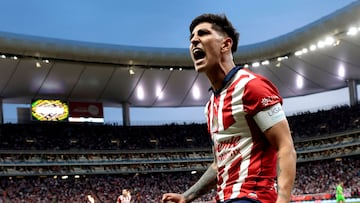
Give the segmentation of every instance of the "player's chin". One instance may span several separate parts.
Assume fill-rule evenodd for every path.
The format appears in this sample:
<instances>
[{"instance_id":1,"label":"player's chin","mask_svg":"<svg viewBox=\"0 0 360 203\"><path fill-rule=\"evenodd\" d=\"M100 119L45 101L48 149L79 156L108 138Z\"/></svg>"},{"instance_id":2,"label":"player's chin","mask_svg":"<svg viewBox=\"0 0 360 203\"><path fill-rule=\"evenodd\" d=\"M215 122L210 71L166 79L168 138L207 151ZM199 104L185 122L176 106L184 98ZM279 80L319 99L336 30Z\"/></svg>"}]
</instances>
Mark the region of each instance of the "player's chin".
<instances>
[{"instance_id":1,"label":"player's chin","mask_svg":"<svg viewBox=\"0 0 360 203\"><path fill-rule=\"evenodd\" d=\"M201 63L197 64L195 63L194 67L197 72L205 72L206 68L207 67L205 63Z\"/></svg>"}]
</instances>

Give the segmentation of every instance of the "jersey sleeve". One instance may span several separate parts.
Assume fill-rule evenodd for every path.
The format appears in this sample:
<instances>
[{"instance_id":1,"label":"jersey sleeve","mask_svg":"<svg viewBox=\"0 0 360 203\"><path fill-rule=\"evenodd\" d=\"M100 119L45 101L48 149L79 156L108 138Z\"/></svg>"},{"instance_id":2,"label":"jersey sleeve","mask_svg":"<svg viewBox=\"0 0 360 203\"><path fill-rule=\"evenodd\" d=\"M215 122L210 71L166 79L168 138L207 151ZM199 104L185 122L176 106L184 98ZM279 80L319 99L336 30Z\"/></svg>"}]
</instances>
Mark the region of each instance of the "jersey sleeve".
<instances>
[{"instance_id":1,"label":"jersey sleeve","mask_svg":"<svg viewBox=\"0 0 360 203\"><path fill-rule=\"evenodd\" d=\"M254 115L258 113L260 111L266 108L274 105L278 103L282 104L282 99L277 88L270 81L263 77L259 76L257 76L246 84L243 97L244 111L250 115Z\"/></svg>"}]
</instances>

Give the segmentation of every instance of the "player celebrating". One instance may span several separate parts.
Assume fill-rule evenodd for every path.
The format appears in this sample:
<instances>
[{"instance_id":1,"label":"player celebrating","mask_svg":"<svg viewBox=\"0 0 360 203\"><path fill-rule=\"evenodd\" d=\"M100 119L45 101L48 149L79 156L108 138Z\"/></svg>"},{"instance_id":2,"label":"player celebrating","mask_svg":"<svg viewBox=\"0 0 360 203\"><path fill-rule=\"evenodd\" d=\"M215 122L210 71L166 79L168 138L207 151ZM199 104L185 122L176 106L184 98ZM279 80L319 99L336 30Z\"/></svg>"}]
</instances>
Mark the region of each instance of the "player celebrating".
<instances>
[{"instance_id":1,"label":"player celebrating","mask_svg":"<svg viewBox=\"0 0 360 203\"><path fill-rule=\"evenodd\" d=\"M195 18L190 25L190 54L194 63L195 70L205 74L211 83L212 95L205 108L208 131L211 137L213 145L213 150L215 157L214 161L203 175L195 184L182 194L172 193L163 194L162 202L189 203L210 191L213 187L217 187L216 202L221 203L289 203L295 178L296 166L296 154L288 123L282 107L282 99L276 87L267 79L243 67L237 66L233 60L233 53L237 48L239 34L228 20L225 15L204 14Z\"/></svg>"},{"instance_id":2,"label":"player celebrating","mask_svg":"<svg viewBox=\"0 0 360 203\"><path fill-rule=\"evenodd\" d=\"M122 193L117 199L117 202L115 203L130 203L131 201L131 195L129 190L125 189L124 190L123 188Z\"/></svg>"}]
</instances>

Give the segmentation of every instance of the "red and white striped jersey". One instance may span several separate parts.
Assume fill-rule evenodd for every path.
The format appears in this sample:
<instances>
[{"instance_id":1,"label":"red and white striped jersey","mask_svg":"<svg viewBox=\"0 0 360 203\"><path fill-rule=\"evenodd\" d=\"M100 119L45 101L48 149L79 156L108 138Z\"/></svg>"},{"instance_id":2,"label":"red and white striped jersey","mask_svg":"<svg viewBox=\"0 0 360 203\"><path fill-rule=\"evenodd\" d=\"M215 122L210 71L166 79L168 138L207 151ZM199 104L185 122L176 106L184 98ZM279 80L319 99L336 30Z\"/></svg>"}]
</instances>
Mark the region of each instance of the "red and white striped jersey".
<instances>
[{"instance_id":1,"label":"red and white striped jersey","mask_svg":"<svg viewBox=\"0 0 360 203\"><path fill-rule=\"evenodd\" d=\"M243 197L247 197L259 200L264 203L275 202L277 196L275 187L276 169L276 149L270 146L264 135L257 125L253 118L254 115L265 108L283 102L276 87L268 80L261 76L251 72L246 68L241 69L237 68L232 70L224 80L229 80L224 88L218 92L213 94L206 106L205 111L207 118L208 130L211 136L214 146L214 151L218 168L217 194L216 199L221 201Z\"/></svg>"},{"instance_id":2,"label":"red and white striped jersey","mask_svg":"<svg viewBox=\"0 0 360 203\"><path fill-rule=\"evenodd\" d=\"M120 195L117 200L118 203L130 203L131 201L131 196L129 195L130 196L126 196Z\"/></svg>"}]
</instances>

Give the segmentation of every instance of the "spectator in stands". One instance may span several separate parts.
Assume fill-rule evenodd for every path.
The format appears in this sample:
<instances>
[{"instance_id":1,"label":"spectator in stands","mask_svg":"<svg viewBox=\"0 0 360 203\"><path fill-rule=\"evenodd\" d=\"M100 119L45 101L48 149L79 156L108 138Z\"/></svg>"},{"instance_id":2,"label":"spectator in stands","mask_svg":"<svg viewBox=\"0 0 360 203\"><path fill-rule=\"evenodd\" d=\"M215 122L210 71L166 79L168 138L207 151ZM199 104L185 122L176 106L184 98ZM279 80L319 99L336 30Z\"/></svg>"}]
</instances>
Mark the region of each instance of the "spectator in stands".
<instances>
[{"instance_id":1,"label":"spectator in stands","mask_svg":"<svg viewBox=\"0 0 360 203\"><path fill-rule=\"evenodd\" d=\"M131 201L131 194L129 190L127 189L122 189L122 194L118 196L116 203L130 203Z\"/></svg>"},{"instance_id":2,"label":"spectator in stands","mask_svg":"<svg viewBox=\"0 0 360 203\"><path fill-rule=\"evenodd\" d=\"M246 69L235 65L233 55L237 48L239 35L225 15L204 14L194 19L190 26L190 51L196 71L205 73L211 83L212 96L206 106L208 130L212 137L215 160L196 184L182 194L172 193L163 194L163 202L189 203L204 194L217 185L217 192L216 201L221 202L248 203L253 202L274 203L289 202L295 177L296 165L296 155L288 123L281 105L282 99L277 89L269 80ZM277 175L277 182L278 188L275 188L275 181Z\"/></svg>"},{"instance_id":3,"label":"spectator in stands","mask_svg":"<svg viewBox=\"0 0 360 203\"><path fill-rule=\"evenodd\" d=\"M87 195L86 200L88 203L95 203L95 199L92 195L88 194L90 195Z\"/></svg>"}]
</instances>

